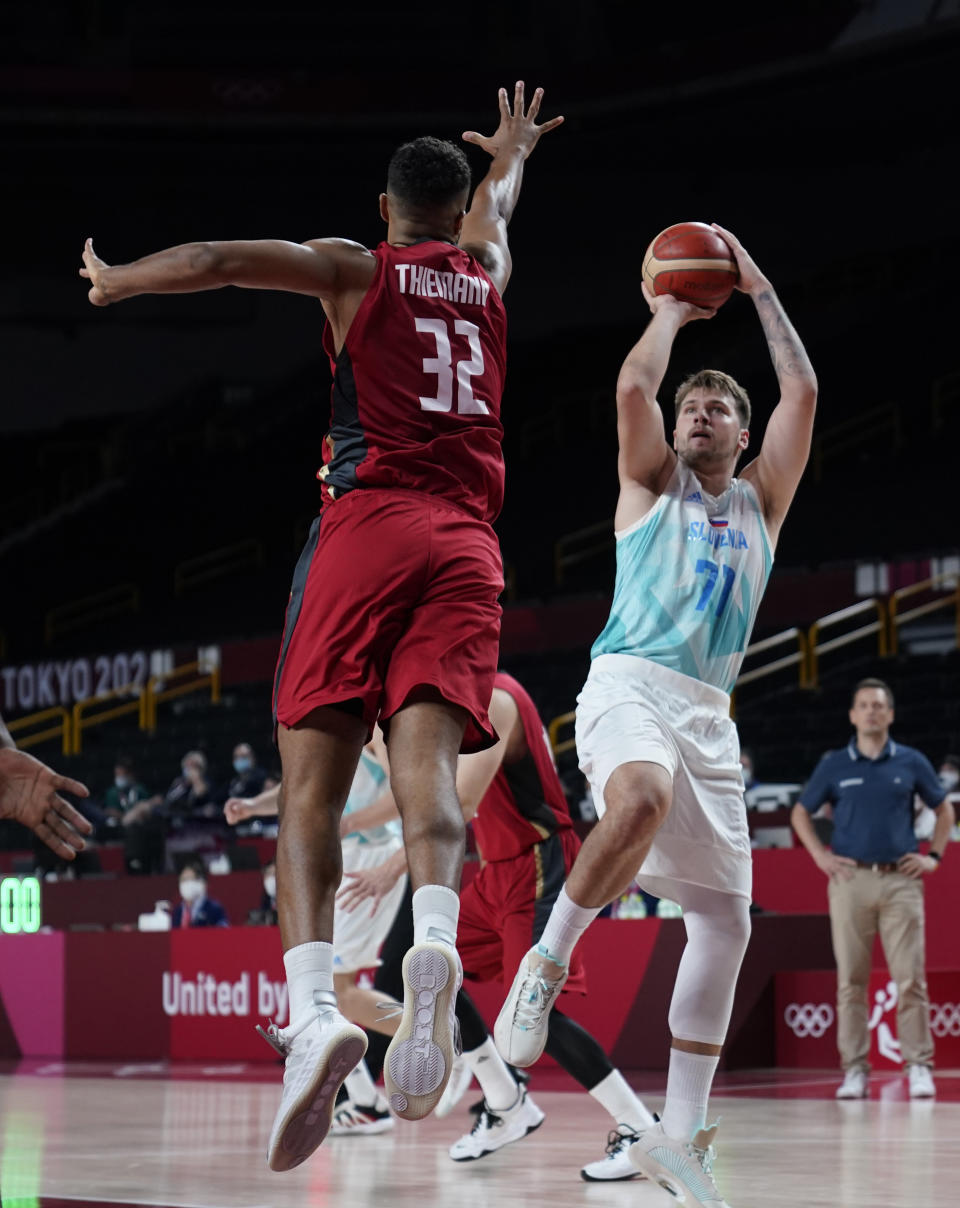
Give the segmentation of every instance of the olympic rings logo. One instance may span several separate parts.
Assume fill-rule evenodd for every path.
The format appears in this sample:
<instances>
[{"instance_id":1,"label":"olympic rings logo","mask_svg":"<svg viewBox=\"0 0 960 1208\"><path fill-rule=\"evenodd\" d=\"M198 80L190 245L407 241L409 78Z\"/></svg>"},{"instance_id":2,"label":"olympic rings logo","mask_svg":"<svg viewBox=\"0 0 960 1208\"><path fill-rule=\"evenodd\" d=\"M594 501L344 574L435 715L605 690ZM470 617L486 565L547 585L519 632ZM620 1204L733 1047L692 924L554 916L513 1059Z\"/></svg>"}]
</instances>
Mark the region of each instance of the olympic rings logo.
<instances>
[{"instance_id":1,"label":"olympic rings logo","mask_svg":"<svg viewBox=\"0 0 960 1208\"><path fill-rule=\"evenodd\" d=\"M801 1004L791 1003L784 1012L785 1022L798 1038L820 1038L825 1034L834 1021L835 1015L834 1009L830 1004L822 1003L818 1005L809 1003Z\"/></svg>"},{"instance_id":2,"label":"olympic rings logo","mask_svg":"<svg viewBox=\"0 0 960 1208\"><path fill-rule=\"evenodd\" d=\"M960 1004L945 1003L943 1004L930 1004L930 1029L936 1037L942 1038L947 1036L960 1037Z\"/></svg>"}]
</instances>

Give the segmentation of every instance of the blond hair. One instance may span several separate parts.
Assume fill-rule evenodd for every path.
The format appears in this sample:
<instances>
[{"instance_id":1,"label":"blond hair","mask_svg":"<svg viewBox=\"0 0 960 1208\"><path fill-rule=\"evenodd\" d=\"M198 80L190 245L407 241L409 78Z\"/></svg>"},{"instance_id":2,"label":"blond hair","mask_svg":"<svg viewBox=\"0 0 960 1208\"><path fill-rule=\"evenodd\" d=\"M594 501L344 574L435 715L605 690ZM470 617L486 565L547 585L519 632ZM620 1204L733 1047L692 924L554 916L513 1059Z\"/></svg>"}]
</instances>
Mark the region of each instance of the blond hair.
<instances>
[{"instance_id":1,"label":"blond hair","mask_svg":"<svg viewBox=\"0 0 960 1208\"><path fill-rule=\"evenodd\" d=\"M721 392L729 397L733 402L743 429L749 428L751 416L751 404L746 390L729 375L721 371L712 369L703 369L685 378L678 387L675 397L675 415L679 415L680 408L685 398L692 390L700 388Z\"/></svg>"}]
</instances>

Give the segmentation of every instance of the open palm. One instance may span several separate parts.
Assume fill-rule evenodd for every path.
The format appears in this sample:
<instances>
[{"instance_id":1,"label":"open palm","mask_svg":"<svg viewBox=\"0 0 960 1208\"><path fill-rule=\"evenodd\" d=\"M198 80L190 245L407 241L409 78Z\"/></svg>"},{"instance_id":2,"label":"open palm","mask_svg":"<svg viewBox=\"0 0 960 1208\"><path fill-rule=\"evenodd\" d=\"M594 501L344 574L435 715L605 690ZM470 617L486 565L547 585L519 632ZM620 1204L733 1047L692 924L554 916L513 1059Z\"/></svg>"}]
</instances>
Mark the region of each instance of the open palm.
<instances>
[{"instance_id":1,"label":"open palm","mask_svg":"<svg viewBox=\"0 0 960 1208\"><path fill-rule=\"evenodd\" d=\"M92 832L92 825L58 793L66 791L83 798L89 795L87 788L79 782L60 775L26 752L10 749L0 750L0 817L12 819L29 828L61 858L72 859L84 846L83 836Z\"/></svg>"}]
</instances>

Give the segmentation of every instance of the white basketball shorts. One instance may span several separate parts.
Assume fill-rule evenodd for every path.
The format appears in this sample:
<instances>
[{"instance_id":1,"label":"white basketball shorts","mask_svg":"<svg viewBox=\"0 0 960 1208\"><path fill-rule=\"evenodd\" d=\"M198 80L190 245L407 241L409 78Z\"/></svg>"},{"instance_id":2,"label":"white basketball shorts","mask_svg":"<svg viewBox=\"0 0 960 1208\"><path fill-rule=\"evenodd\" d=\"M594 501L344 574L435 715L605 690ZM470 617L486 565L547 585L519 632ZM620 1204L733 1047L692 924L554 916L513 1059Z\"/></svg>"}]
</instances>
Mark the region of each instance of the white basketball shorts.
<instances>
[{"instance_id":1,"label":"white basketball shorts","mask_svg":"<svg viewBox=\"0 0 960 1208\"><path fill-rule=\"evenodd\" d=\"M372 915L370 901L362 902L350 911L344 910L338 902L335 906L333 942L335 973L349 973L378 966L380 949L393 922L406 886L406 873L379 903ZM364 870L378 866L403 847L402 839L397 835L381 842L364 842L355 837L345 838L342 845L344 877L349 872Z\"/></svg>"},{"instance_id":2,"label":"white basketball shorts","mask_svg":"<svg viewBox=\"0 0 960 1208\"><path fill-rule=\"evenodd\" d=\"M590 783L598 817L605 812L604 790L615 768L634 760L661 765L673 779L673 803L637 876L645 891L683 903L682 885L686 883L751 898L752 861L736 728L729 716L729 697L721 690L640 657L606 653L594 659L576 710L576 742L580 767Z\"/></svg>"}]
</instances>

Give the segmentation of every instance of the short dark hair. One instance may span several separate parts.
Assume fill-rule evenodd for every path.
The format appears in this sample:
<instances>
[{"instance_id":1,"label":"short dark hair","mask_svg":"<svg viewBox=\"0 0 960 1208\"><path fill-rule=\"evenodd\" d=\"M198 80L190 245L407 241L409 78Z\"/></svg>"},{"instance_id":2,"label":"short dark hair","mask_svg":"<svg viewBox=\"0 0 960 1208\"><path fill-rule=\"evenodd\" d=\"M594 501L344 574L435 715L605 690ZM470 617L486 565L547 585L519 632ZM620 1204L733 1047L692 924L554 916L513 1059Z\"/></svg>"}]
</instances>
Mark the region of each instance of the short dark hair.
<instances>
[{"instance_id":1,"label":"short dark hair","mask_svg":"<svg viewBox=\"0 0 960 1208\"><path fill-rule=\"evenodd\" d=\"M135 763L131 756L124 754L120 754L115 759L114 766L123 768L127 771L133 773L135 770Z\"/></svg>"},{"instance_id":2,"label":"short dark hair","mask_svg":"<svg viewBox=\"0 0 960 1208\"><path fill-rule=\"evenodd\" d=\"M876 677L868 677L861 680L855 685L851 699L851 708L854 703L857 694L860 690L869 689L880 689L886 694L888 705L891 709L894 708L894 695L892 690L886 682Z\"/></svg>"},{"instance_id":3,"label":"short dark hair","mask_svg":"<svg viewBox=\"0 0 960 1208\"><path fill-rule=\"evenodd\" d=\"M188 870L193 871L199 879L207 880L207 874L206 866L202 858L198 856L192 855L185 859L181 867L179 875Z\"/></svg>"},{"instance_id":4,"label":"short dark hair","mask_svg":"<svg viewBox=\"0 0 960 1208\"><path fill-rule=\"evenodd\" d=\"M675 394L675 415L679 415L680 408L687 395L694 389L703 388L717 391L728 395L734 403L742 428L749 428L751 417L751 404L746 390L729 375L722 371L711 369L704 369L688 376L682 381Z\"/></svg>"},{"instance_id":5,"label":"short dark hair","mask_svg":"<svg viewBox=\"0 0 960 1208\"><path fill-rule=\"evenodd\" d=\"M469 189L470 179L469 164L462 150L450 142L430 136L423 136L400 146L394 153L389 164L387 178L387 191L403 204L419 208L435 208L449 204Z\"/></svg>"}]
</instances>

